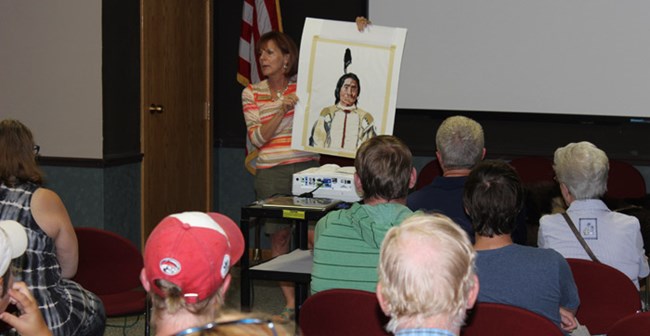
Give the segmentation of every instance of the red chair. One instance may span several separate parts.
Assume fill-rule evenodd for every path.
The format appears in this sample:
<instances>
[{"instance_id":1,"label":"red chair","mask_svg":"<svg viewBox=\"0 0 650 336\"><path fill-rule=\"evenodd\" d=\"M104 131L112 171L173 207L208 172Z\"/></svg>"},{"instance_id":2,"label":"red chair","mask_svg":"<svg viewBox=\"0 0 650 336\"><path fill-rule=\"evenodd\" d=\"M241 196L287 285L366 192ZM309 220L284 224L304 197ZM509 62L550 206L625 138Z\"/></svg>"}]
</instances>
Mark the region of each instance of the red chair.
<instances>
[{"instance_id":1,"label":"red chair","mask_svg":"<svg viewBox=\"0 0 650 336\"><path fill-rule=\"evenodd\" d=\"M481 302L476 304L474 308L468 316L466 320L466 324L461 331L461 336L517 336L521 335L532 336L562 336L564 335L560 328L547 318L522 308L502 304Z\"/></svg>"},{"instance_id":2,"label":"red chair","mask_svg":"<svg viewBox=\"0 0 650 336\"><path fill-rule=\"evenodd\" d=\"M140 252L131 241L114 233L104 230L93 228L75 228L79 247L79 259L77 272L73 280L80 284L86 289L96 294L103 302L107 318L145 315L145 335L149 335L149 324L148 309L146 293L142 287L138 277L143 267L143 258ZM124 328L128 326L115 326Z\"/></svg>"},{"instance_id":3,"label":"red chair","mask_svg":"<svg viewBox=\"0 0 650 336\"><path fill-rule=\"evenodd\" d=\"M641 313L633 314L623 318L615 323L610 329L607 334L609 336L637 336L650 335L650 312L645 312Z\"/></svg>"},{"instance_id":4,"label":"red chair","mask_svg":"<svg viewBox=\"0 0 650 336\"><path fill-rule=\"evenodd\" d=\"M610 328L619 320L624 317L635 313L641 309L641 300L638 292L632 281L624 274L616 269L607 265L587 260L569 258L567 261L571 269L578 291L580 299L580 305L576 317L580 323L586 325L591 334L607 334Z\"/></svg>"},{"instance_id":5,"label":"red chair","mask_svg":"<svg viewBox=\"0 0 650 336\"><path fill-rule=\"evenodd\" d=\"M434 159L426 164L419 173L417 179L414 189L418 190L432 183L435 178L443 175L442 169L436 159Z\"/></svg>"},{"instance_id":6,"label":"red chair","mask_svg":"<svg viewBox=\"0 0 650 336\"><path fill-rule=\"evenodd\" d=\"M552 160L544 157L532 156L525 157L521 157L513 159L509 163L516 170L523 184L530 184L548 181L553 182L555 173L554 173Z\"/></svg>"},{"instance_id":7,"label":"red chair","mask_svg":"<svg viewBox=\"0 0 650 336\"><path fill-rule=\"evenodd\" d=\"M606 198L623 199L638 199L646 197L646 185L643 175L632 165L626 162L614 160L610 160L609 165L610 165L607 186Z\"/></svg>"},{"instance_id":8,"label":"red chair","mask_svg":"<svg viewBox=\"0 0 650 336\"><path fill-rule=\"evenodd\" d=\"M383 314L375 294L370 292L350 289L332 289L316 293L309 297L300 308L299 323L303 336L327 336L331 335L344 336L348 335L353 336L359 335L380 336L390 335L384 328L388 321L387 317Z\"/></svg>"}]
</instances>

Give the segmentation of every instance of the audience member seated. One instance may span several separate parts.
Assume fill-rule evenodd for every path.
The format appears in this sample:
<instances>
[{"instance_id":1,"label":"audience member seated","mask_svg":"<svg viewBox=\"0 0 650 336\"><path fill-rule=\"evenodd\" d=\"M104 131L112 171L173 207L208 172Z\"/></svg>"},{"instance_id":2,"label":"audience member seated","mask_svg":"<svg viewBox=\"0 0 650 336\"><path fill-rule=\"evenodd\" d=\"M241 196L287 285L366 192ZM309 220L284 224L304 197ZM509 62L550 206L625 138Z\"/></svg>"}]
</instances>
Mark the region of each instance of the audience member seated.
<instances>
[{"instance_id":1,"label":"audience member seated","mask_svg":"<svg viewBox=\"0 0 650 336\"><path fill-rule=\"evenodd\" d=\"M443 172L443 176L436 177L431 184L409 195L407 202L408 207L413 211L422 210L439 212L448 216L466 231L470 240L474 242L474 232L471 222L464 209L462 199L464 184L472 168L484 158L486 151L484 144L484 134L482 126L472 119L462 116L453 116L444 120L437 130L436 137L436 156ZM518 225L513 238L518 243L525 244L527 239L525 220L523 212L518 220Z\"/></svg>"},{"instance_id":2,"label":"audience member seated","mask_svg":"<svg viewBox=\"0 0 650 336\"><path fill-rule=\"evenodd\" d=\"M386 330L398 335L459 335L460 328L463 324L467 309L472 308L479 291L479 283L474 270L475 253L465 232L448 217L441 215L418 214L407 219L400 225L389 230L382 245L379 267L379 278L376 295L385 314L391 318Z\"/></svg>"},{"instance_id":3,"label":"audience member seated","mask_svg":"<svg viewBox=\"0 0 650 336\"><path fill-rule=\"evenodd\" d=\"M465 185L464 203L473 224L476 234L476 242L474 246L477 252L476 266L481 286L478 301L500 303L520 307L546 317L567 332L578 326L574 316L579 304L578 292L568 263L558 252L548 249L542 249L514 244L510 235L515 226L515 220L523 204L523 188L515 170L505 162L497 161L486 161L477 165L470 174Z\"/></svg>"},{"instance_id":4,"label":"audience member seated","mask_svg":"<svg viewBox=\"0 0 650 336\"><path fill-rule=\"evenodd\" d=\"M147 240L144 251L144 266L140 278L144 288L150 295L152 302L152 324L156 335L228 335L237 333L226 333L224 329L239 329L248 330L247 335L257 335L253 331L257 329L265 330L276 329L272 322L255 318L236 316L224 316L222 311L225 295L231 281L230 269L242 256L244 249L244 240L238 226L230 218L218 213L187 212L171 215L163 219L154 229Z\"/></svg>"},{"instance_id":5,"label":"audience member seated","mask_svg":"<svg viewBox=\"0 0 650 336\"><path fill-rule=\"evenodd\" d=\"M0 318L0 335L44 336L48 336L52 335L48 329L42 315L34 298L24 282L14 282L11 266L12 259L19 257L24 253L27 246L27 236L24 228L19 222L7 220L8 221L0 221Z\"/></svg>"},{"instance_id":6,"label":"audience member seated","mask_svg":"<svg viewBox=\"0 0 650 336\"><path fill-rule=\"evenodd\" d=\"M589 142L582 142L569 144L556 150L554 157L554 168L563 198L569 207L566 212L589 247L599 261L617 269L627 275L639 289L639 278L647 277L650 271L645 253L639 222L637 218L620 213L611 211L600 198L606 192L608 175L608 159L605 153ZM541 218L537 246L556 250L566 258L591 259L575 235L562 214L546 215Z\"/></svg>"},{"instance_id":7,"label":"audience member seated","mask_svg":"<svg viewBox=\"0 0 650 336\"><path fill-rule=\"evenodd\" d=\"M355 203L348 209L330 212L316 224L311 289L312 293L333 288L350 288L373 292L376 288L377 276L376 270L379 258L379 250L385 234L392 227L398 225L412 213L405 205L409 188L414 186L416 179L416 172L412 165L412 155L408 147L395 136L381 135L372 138L363 143L357 151L355 162L356 172L354 178L356 189L363 192L363 203Z\"/></svg>"},{"instance_id":8,"label":"audience member seated","mask_svg":"<svg viewBox=\"0 0 650 336\"><path fill-rule=\"evenodd\" d=\"M78 248L77 239L70 219L63 203L56 193L41 186L43 181L41 172L37 166L36 159L39 148L35 143L31 131L17 120L2 120L0 124L0 220L15 220L25 227L28 238L28 246L24 255L13 262L16 278L25 282L34 296L50 330L56 336L82 336L103 335L106 319L103 305L96 295L86 290L70 279L75 275L78 263Z\"/></svg>"},{"instance_id":9,"label":"audience member seated","mask_svg":"<svg viewBox=\"0 0 650 336\"><path fill-rule=\"evenodd\" d=\"M537 247L537 236L539 228L539 221L541 217L545 215L564 212L567 207L561 195L559 185L554 181L544 181L528 185L524 184L526 199L525 203L526 211L527 232L528 236L527 245Z\"/></svg>"}]
</instances>

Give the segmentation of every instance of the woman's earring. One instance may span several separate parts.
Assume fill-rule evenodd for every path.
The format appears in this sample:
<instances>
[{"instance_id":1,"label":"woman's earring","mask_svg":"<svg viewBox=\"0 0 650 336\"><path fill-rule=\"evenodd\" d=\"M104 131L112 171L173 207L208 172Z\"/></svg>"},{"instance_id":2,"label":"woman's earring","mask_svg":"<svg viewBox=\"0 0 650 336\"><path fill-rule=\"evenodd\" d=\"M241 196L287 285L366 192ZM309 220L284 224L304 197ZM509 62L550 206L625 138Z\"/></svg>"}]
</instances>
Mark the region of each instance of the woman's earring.
<instances>
[{"instance_id":1,"label":"woman's earring","mask_svg":"<svg viewBox=\"0 0 650 336\"><path fill-rule=\"evenodd\" d=\"M288 69L288 65L286 64L284 64L283 67L284 70L287 70Z\"/></svg>"}]
</instances>

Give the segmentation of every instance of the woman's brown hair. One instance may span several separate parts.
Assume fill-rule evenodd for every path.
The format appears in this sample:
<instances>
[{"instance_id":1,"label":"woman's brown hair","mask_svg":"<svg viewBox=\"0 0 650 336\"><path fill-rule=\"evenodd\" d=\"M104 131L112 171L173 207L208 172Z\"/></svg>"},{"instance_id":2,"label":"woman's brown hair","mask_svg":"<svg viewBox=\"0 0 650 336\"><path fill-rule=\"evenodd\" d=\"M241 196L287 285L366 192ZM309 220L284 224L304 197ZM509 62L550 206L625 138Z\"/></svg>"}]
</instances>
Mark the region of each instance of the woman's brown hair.
<instances>
[{"instance_id":1,"label":"woman's brown hair","mask_svg":"<svg viewBox=\"0 0 650 336\"><path fill-rule=\"evenodd\" d=\"M256 50L256 55L260 55L260 48L264 47L269 41L273 40L282 53L289 56L287 67L285 70L285 76L289 78L297 74L298 68L298 49L291 37L284 33L276 31L269 31L261 36L258 42L255 46Z\"/></svg>"},{"instance_id":2,"label":"woman's brown hair","mask_svg":"<svg viewBox=\"0 0 650 336\"><path fill-rule=\"evenodd\" d=\"M34 141L32 133L26 126L19 121L10 119L0 120L0 182L10 186L15 186L18 182L27 181L41 185L43 175L36 162L36 156L34 152Z\"/></svg>"}]
</instances>

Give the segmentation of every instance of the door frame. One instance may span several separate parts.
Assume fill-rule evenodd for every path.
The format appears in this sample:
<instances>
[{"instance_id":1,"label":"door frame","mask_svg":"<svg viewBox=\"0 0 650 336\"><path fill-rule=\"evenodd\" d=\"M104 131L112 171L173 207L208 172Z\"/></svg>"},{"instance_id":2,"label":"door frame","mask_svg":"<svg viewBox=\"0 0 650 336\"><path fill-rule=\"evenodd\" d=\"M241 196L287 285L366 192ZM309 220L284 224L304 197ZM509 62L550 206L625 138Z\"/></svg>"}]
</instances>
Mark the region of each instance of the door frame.
<instances>
[{"instance_id":1,"label":"door frame","mask_svg":"<svg viewBox=\"0 0 650 336\"><path fill-rule=\"evenodd\" d=\"M206 101L204 105L204 119L203 130L206 141L204 154L206 158L205 176L204 177L207 189L206 198L203 205L205 212L211 211L213 204L213 115L212 107L213 105L213 59L214 55L213 48L213 29L214 25L213 20L213 0L185 0L188 1L203 1L205 4L205 11L204 11L206 26L205 42L207 55L204 56L206 71L205 81L204 85L206 92ZM140 122L140 147L143 155L141 167L141 203L142 207L141 212L141 245L143 249L149 232L156 226L154 225L150 228L147 227L148 220L144 207L146 206L147 192L145 175L148 169L145 149L146 125L145 118L149 111L150 98L146 93L146 63L144 50L146 41L144 25L144 20L145 0L140 0L140 17L141 21L140 30ZM165 0L156 0L161 2Z\"/></svg>"}]
</instances>

